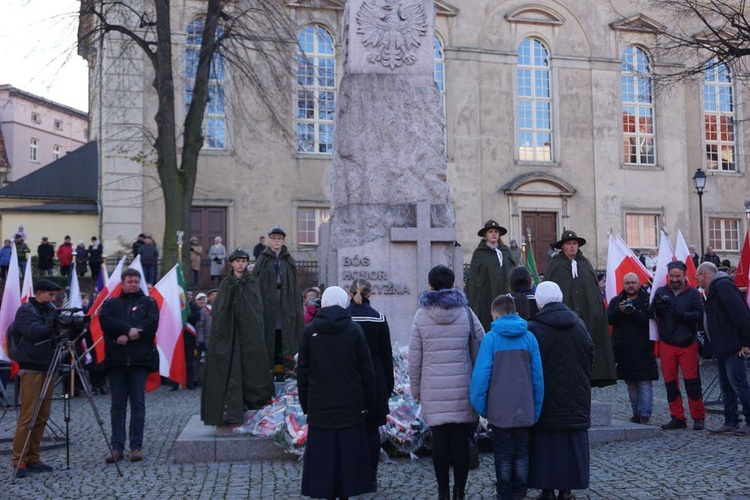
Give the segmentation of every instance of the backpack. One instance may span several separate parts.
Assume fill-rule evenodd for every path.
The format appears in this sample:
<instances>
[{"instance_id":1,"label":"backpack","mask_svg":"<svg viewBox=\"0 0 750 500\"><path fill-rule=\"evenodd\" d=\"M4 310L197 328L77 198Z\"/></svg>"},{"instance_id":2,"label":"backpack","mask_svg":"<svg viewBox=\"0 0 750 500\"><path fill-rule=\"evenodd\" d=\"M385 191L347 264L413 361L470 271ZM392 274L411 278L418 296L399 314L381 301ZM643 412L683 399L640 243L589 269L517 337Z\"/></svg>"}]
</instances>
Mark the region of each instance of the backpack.
<instances>
[{"instance_id":1,"label":"backpack","mask_svg":"<svg viewBox=\"0 0 750 500\"><path fill-rule=\"evenodd\" d=\"M16 321L14 321L8 326L7 333L7 339L8 355L11 359L15 360L18 354L18 350L21 342L21 336L22 334L19 328L16 327Z\"/></svg>"}]
</instances>

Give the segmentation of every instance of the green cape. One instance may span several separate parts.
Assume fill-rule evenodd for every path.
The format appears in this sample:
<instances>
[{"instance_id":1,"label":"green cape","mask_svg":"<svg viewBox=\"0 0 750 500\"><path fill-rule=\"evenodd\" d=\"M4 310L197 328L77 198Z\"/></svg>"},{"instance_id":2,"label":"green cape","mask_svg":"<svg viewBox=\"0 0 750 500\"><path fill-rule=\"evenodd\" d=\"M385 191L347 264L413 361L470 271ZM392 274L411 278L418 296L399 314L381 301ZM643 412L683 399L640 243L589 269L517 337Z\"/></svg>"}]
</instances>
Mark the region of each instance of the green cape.
<instances>
[{"instance_id":1,"label":"green cape","mask_svg":"<svg viewBox=\"0 0 750 500\"><path fill-rule=\"evenodd\" d=\"M495 250L489 247L485 240L481 240L473 254L465 286L465 292L471 308L479 319L485 331L489 331L492 320L491 307L493 300L499 295L509 292L508 281L509 273L517 264L512 257L509 247L501 243L498 247L503 255L503 267L500 266Z\"/></svg>"},{"instance_id":2,"label":"green cape","mask_svg":"<svg viewBox=\"0 0 750 500\"><path fill-rule=\"evenodd\" d=\"M283 246L280 253L281 269L281 312L282 352L284 356L297 354L299 340L305 327L301 293L298 281L295 261L287 250L286 246ZM276 314L278 305L277 296L277 282L274 270L276 256L269 246L258 256L252 273L258 280L263 303L263 321L265 329L266 348L268 352L269 363L273 368L275 337Z\"/></svg>"},{"instance_id":3,"label":"green cape","mask_svg":"<svg viewBox=\"0 0 750 500\"><path fill-rule=\"evenodd\" d=\"M555 282L562 291L564 304L577 313L584 322L594 343L595 351L594 364L591 374L591 386L600 387L617 384L617 377L613 349L602 295L596 278L596 274L591 264L579 250L575 260L577 261L578 277L573 279L571 260L561 252L550 260L544 274L544 280Z\"/></svg>"},{"instance_id":4,"label":"green cape","mask_svg":"<svg viewBox=\"0 0 750 500\"><path fill-rule=\"evenodd\" d=\"M274 394L274 386L266 352L266 345L263 334L262 304L257 280L246 271L239 279L231 272L221 283L212 311L212 325L206 357L204 380L201 401L201 417L206 425L231 424L244 424L244 410L262 408Z\"/></svg>"}]
</instances>

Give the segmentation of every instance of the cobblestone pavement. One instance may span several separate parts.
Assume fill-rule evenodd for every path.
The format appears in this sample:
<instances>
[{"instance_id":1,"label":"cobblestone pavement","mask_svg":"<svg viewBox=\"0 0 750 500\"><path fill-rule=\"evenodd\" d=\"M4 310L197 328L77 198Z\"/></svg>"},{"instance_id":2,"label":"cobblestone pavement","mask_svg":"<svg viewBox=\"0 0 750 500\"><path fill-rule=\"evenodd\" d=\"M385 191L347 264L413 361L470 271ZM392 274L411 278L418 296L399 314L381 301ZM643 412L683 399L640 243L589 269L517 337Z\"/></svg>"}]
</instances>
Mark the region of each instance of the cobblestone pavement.
<instances>
[{"instance_id":1,"label":"cobblestone pavement","mask_svg":"<svg viewBox=\"0 0 750 500\"><path fill-rule=\"evenodd\" d=\"M294 458L244 463L175 464L172 452L174 442L191 415L199 412L199 391L172 392L163 387L147 395L147 421L144 452L147 460L139 463L121 462L123 477L119 478L113 465L105 465L106 445L87 400L80 397L71 401L71 469L65 469L65 448L43 451L42 458L56 469L53 473L31 475L10 485L10 458L7 454L15 427L15 415L9 412L0 422L0 436L4 461L0 471L6 475L1 497L17 499L62 498L133 498L156 499L185 498L195 499L238 498L298 498L302 464ZM662 437L643 441L597 444L591 446L591 483L589 489L575 492L578 498L702 498L750 498L750 476L747 472L750 438L711 435L708 431L694 431L690 429L664 432ZM437 493L430 458L413 460L401 458L380 466L380 493L360 498L434 499ZM482 453L480 468L470 472L467 498L494 498L494 470L492 453ZM613 418L625 420L631 415L624 383L614 387L593 390L595 400L613 402ZM669 417L664 385L656 381L654 389L654 425L665 423ZM95 396L94 400L104 422L105 431L109 434L109 396ZM52 419L64 426L62 401L53 402ZM715 367L709 363L702 368L704 387L715 376ZM707 417L707 428L718 427L722 422L722 415L712 414Z\"/></svg>"}]
</instances>

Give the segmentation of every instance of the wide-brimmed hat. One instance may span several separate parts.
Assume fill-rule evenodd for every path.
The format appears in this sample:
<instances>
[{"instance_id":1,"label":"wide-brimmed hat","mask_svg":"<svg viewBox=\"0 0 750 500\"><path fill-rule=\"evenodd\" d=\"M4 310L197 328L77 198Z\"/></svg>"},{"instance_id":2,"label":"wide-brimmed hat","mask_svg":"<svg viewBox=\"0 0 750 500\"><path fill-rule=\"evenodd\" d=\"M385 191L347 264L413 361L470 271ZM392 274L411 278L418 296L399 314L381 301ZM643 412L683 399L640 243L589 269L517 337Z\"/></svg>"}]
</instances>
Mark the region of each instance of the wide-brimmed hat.
<instances>
[{"instance_id":1,"label":"wide-brimmed hat","mask_svg":"<svg viewBox=\"0 0 750 500\"><path fill-rule=\"evenodd\" d=\"M579 247L586 244L586 240L577 236L575 232L571 230L567 230L563 232L560 240L553 245L558 249L562 249L562 246L565 242L574 240L578 242Z\"/></svg>"},{"instance_id":2,"label":"wide-brimmed hat","mask_svg":"<svg viewBox=\"0 0 750 500\"><path fill-rule=\"evenodd\" d=\"M499 230L500 237L507 233L507 229L499 225L499 223L494 220L490 219L490 220L486 221L483 228L478 231L478 236L484 238L486 232L490 229L495 229Z\"/></svg>"}]
</instances>

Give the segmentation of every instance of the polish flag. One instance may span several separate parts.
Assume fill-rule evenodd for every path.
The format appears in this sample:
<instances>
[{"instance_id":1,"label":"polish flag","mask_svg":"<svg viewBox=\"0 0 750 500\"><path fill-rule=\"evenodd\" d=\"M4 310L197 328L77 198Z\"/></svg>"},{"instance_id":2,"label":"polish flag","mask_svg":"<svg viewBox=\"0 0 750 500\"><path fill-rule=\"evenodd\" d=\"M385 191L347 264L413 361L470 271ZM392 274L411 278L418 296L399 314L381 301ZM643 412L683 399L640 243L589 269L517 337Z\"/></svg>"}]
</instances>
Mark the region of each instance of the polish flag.
<instances>
[{"instance_id":1,"label":"polish flag","mask_svg":"<svg viewBox=\"0 0 750 500\"><path fill-rule=\"evenodd\" d=\"M146 281L145 276L141 262L141 258L138 254L128 267L136 270L140 273L141 278L140 281L140 287L145 296L149 296L148 285Z\"/></svg>"},{"instance_id":2,"label":"polish flag","mask_svg":"<svg viewBox=\"0 0 750 500\"><path fill-rule=\"evenodd\" d=\"M641 286L645 285L652 276L652 275L638 259L628 246L619 236L615 237L610 234L607 259L607 275L605 293L605 300L607 303L613 298L617 296L622 288L623 279L625 275L632 272L638 275Z\"/></svg>"},{"instance_id":3,"label":"polish flag","mask_svg":"<svg viewBox=\"0 0 750 500\"><path fill-rule=\"evenodd\" d=\"M106 282L103 288L90 308L88 314L91 318L89 329L95 346L94 351L97 363L102 363L105 358L105 347L103 337L103 331L100 324L99 313L102 303L109 297L118 297L121 291L121 274L127 257L123 256Z\"/></svg>"},{"instance_id":4,"label":"polish flag","mask_svg":"<svg viewBox=\"0 0 750 500\"><path fill-rule=\"evenodd\" d=\"M673 250L668 238L663 231L661 231L657 267L654 275L651 293L649 302L652 303L658 288L667 285L667 265L675 259ZM658 328L655 319L649 320L650 326L650 340L655 341L659 341Z\"/></svg>"},{"instance_id":5,"label":"polish flag","mask_svg":"<svg viewBox=\"0 0 750 500\"><path fill-rule=\"evenodd\" d=\"M27 302L29 298L34 296L33 284L31 263L31 259L27 259L26 264L21 292L21 305Z\"/></svg>"},{"instance_id":6,"label":"polish flag","mask_svg":"<svg viewBox=\"0 0 750 500\"><path fill-rule=\"evenodd\" d=\"M689 250L682 235L680 230L678 230L675 246L675 259L683 262L687 265L686 276L690 285L697 288L699 285L696 276L696 268Z\"/></svg>"},{"instance_id":7,"label":"polish flag","mask_svg":"<svg viewBox=\"0 0 750 500\"><path fill-rule=\"evenodd\" d=\"M178 276L179 266L175 265L159 282L154 285L151 291L151 296L156 300L159 310L159 323L156 335L156 343L160 358L160 374L184 386L187 385L185 352L182 332L185 326L185 322L183 318L183 309L187 304L186 297L183 290L180 286Z\"/></svg>"},{"instance_id":8,"label":"polish flag","mask_svg":"<svg viewBox=\"0 0 750 500\"><path fill-rule=\"evenodd\" d=\"M750 276L750 233L746 232L746 236L744 242L736 271L735 284L738 288L747 288L750 281L749 274ZM747 297L750 297L749 293Z\"/></svg>"},{"instance_id":9,"label":"polish flag","mask_svg":"<svg viewBox=\"0 0 750 500\"><path fill-rule=\"evenodd\" d=\"M8 355L7 334L8 328L15 319L16 312L21 305L20 297L21 293L19 284L20 280L19 270L16 246L12 242L11 247L11 258L6 277L0 308L0 360L8 362L10 359Z\"/></svg>"}]
</instances>

